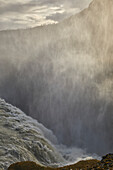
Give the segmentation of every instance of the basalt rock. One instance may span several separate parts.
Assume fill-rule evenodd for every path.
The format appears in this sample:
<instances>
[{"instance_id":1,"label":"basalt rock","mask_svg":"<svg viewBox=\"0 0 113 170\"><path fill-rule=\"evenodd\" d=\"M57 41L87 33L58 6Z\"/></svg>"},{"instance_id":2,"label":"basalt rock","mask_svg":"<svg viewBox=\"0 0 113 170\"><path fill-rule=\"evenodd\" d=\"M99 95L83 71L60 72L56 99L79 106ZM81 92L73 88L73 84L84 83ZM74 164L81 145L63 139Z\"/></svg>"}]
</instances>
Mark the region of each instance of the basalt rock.
<instances>
[{"instance_id":1,"label":"basalt rock","mask_svg":"<svg viewBox=\"0 0 113 170\"><path fill-rule=\"evenodd\" d=\"M104 155L101 161L97 160L91 160L81 161L73 165L71 165L59 168L54 168L44 167L40 166L35 163L31 162L23 162L14 164L9 167L8 170L81 170L79 169L84 170L97 170L95 169L104 170L113 170L113 154L107 154L105 157Z\"/></svg>"}]
</instances>

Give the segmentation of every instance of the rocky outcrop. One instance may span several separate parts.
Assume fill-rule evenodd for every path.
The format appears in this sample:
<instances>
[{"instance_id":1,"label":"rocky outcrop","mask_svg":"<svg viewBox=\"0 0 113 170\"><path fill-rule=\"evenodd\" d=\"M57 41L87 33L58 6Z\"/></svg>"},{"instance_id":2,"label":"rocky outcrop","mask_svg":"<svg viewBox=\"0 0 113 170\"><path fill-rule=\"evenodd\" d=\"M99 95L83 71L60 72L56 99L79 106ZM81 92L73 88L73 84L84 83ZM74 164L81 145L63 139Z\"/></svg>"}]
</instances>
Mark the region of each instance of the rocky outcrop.
<instances>
[{"instance_id":1,"label":"rocky outcrop","mask_svg":"<svg viewBox=\"0 0 113 170\"><path fill-rule=\"evenodd\" d=\"M60 169L63 170L71 170L69 169L76 170L81 170L79 169L84 170L98 170L96 169L101 170L109 170L107 169L112 170L113 168L113 154L108 154L105 156L103 156L101 161L97 160L91 160L81 161L73 165L68 166Z\"/></svg>"},{"instance_id":2,"label":"rocky outcrop","mask_svg":"<svg viewBox=\"0 0 113 170\"><path fill-rule=\"evenodd\" d=\"M113 168L113 154L107 154L105 157L104 155L101 161L98 165L99 166L95 166L97 167L95 168L106 169L112 170Z\"/></svg>"},{"instance_id":3,"label":"rocky outcrop","mask_svg":"<svg viewBox=\"0 0 113 170\"><path fill-rule=\"evenodd\" d=\"M31 162L27 162L17 163L12 165L7 169L10 170L18 170L19 167L19 170L81 170L79 169L84 170L97 170L95 169L102 170L109 170L107 169L112 170L113 168L113 154L109 154L105 156L104 156L101 161L95 160L93 160L81 161L73 165L63 167L59 168L54 168L44 167L40 166L35 163Z\"/></svg>"}]
</instances>

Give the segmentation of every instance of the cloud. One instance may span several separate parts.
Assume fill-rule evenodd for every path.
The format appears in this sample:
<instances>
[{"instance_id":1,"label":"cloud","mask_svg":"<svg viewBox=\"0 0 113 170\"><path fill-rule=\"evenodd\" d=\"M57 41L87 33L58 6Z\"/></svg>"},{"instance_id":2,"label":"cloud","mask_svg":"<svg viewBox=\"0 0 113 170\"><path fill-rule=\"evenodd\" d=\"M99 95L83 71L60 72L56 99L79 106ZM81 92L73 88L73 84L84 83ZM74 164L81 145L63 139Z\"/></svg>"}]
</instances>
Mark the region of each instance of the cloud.
<instances>
[{"instance_id":1,"label":"cloud","mask_svg":"<svg viewBox=\"0 0 113 170\"><path fill-rule=\"evenodd\" d=\"M76 13L86 6L87 5L88 5L91 0L69 0L71 1L65 0L22 0L14 0L16 1L10 0L6 1L2 0L0 0L0 28L1 30L6 29L15 29L22 28L33 27L41 25L48 24L56 23Z\"/></svg>"}]
</instances>

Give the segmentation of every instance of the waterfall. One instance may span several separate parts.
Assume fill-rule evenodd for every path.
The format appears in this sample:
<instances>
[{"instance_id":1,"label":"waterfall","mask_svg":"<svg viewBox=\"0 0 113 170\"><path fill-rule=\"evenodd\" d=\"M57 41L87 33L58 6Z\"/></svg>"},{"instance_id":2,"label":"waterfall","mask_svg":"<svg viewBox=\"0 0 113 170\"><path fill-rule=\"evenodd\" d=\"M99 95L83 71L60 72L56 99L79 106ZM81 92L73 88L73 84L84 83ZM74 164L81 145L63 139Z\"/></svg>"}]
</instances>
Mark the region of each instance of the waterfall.
<instances>
[{"instance_id":1,"label":"waterfall","mask_svg":"<svg viewBox=\"0 0 113 170\"><path fill-rule=\"evenodd\" d=\"M24 30L0 31L0 97L23 110L28 115L36 119L46 127L52 130L57 137L59 142L69 147L78 147L86 150L87 152L94 153L101 155L109 152L113 152L113 92L113 68L112 66L113 62L112 58L113 52L112 48L113 46L113 27L112 23L113 9L113 2L110 0L94 0L89 7L78 14L56 25L43 26Z\"/></svg>"}]
</instances>

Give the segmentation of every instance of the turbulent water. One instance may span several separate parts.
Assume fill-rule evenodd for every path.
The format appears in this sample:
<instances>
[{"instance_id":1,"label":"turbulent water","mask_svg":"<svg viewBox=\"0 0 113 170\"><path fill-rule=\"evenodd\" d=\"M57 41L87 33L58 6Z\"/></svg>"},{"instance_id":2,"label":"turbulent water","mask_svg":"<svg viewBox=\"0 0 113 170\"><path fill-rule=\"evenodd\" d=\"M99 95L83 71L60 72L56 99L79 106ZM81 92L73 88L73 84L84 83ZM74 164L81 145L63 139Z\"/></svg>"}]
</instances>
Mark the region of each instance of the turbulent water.
<instances>
[{"instance_id":1,"label":"turbulent water","mask_svg":"<svg viewBox=\"0 0 113 170\"><path fill-rule=\"evenodd\" d=\"M86 150L87 152L94 153L101 155L109 152L113 152L113 71L113 66L112 68L113 61L112 57L113 53L113 0L94 0L89 6L89 7L78 14L69 18L69 19L56 25L45 26L26 30L8 31L0 31L0 97L21 109L28 115L35 118L45 126L53 131L58 138L58 142L71 147L78 147Z\"/></svg>"},{"instance_id":2,"label":"turbulent water","mask_svg":"<svg viewBox=\"0 0 113 170\"><path fill-rule=\"evenodd\" d=\"M43 125L39 123L34 119L26 115L19 109L5 102L4 100L0 99L0 170L5 170L13 163L21 161L33 161L41 165L57 167L55 166L61 166L84 159L97 158L97 156L95 155L90 155L86 154L86 152L81 149L73 148L73 151L65 146L59 146L56 138L52 132L44 127Z\"/></svg>"},{"instance_id":3,"label":"turbulent water","mask_svg":"<svg viewBox=\"0 0 113 170\"><path fill-rule=\"evenodd\" d=\"M47 130L44 126L40 124L35 120L27 116L20 110L13 106L9 104L5 103L5 101L0 99L0 170L5 170L11 164L15 162L22 161L34 161L39 164L55 166L55 164L60 166L62 162L62 164L65 162L63 157L61 155L55 148L47 138L49 138L53 143L57 143L55 136L53 135L51 131Z\"/></svg>"}]
</instances>

